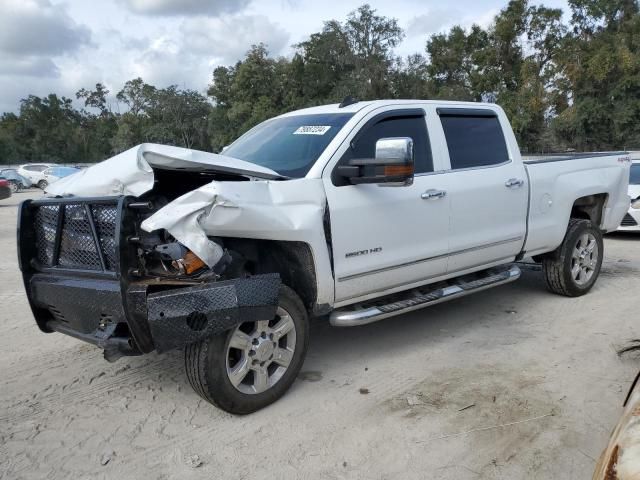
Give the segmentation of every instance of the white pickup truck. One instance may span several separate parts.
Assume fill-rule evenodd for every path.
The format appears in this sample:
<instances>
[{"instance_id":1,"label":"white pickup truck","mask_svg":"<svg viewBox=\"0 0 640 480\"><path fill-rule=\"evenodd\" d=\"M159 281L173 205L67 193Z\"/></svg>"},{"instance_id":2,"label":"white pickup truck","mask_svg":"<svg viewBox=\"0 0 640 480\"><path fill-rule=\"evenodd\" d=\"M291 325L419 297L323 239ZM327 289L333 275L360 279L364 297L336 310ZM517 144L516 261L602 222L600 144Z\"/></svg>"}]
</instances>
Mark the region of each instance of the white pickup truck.
<instances>
[{"instance_id":1,"label":"white pickup truck","mask_svg":"<svg viewBox=\"0 0 640 480\"><path fill-rule=\"evenodd\" d=\"M540 158L524 162L503 109L493 104L403 100L397 101L346 102L287 113L258 125L225 149L222 155L145 143L50 186L47 198L22 203L19 222L19 257L29 301L40 330L61 332L100 346L108 359L184 347L187 376L198 394L229 412L244 414L260 409L283 395L298 375L307 350L310 317L322 317L338 328L362 325L518 279L520 271L514 263L528 256L541 264L550 291L573 297L588 292L598 277L603 257L603 233L617 229L628 208L629 157L625 152Z\"/></svg>"}]
</instances>

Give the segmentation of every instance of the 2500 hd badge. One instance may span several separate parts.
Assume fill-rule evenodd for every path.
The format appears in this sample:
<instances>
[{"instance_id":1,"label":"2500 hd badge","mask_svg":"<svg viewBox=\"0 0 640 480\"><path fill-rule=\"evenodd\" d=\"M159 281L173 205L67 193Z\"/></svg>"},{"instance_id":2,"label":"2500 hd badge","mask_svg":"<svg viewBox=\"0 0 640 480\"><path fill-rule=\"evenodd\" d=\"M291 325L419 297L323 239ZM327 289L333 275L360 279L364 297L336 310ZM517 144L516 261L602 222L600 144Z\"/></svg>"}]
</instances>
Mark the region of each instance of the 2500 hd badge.
<instances>
[{"instance_id":1,"label":"2500 hd badge","mask_svg":"<svg viewBox=\"0 0 640 480\"><path fill-rule=\"evenodd\" d=\"M378 253L382 251L382 247L377 247L375 248L362 250L351 252L349 252L345 254L345 258L349 258L366 255L373 253Z\"/></svg>"}]
</instances>

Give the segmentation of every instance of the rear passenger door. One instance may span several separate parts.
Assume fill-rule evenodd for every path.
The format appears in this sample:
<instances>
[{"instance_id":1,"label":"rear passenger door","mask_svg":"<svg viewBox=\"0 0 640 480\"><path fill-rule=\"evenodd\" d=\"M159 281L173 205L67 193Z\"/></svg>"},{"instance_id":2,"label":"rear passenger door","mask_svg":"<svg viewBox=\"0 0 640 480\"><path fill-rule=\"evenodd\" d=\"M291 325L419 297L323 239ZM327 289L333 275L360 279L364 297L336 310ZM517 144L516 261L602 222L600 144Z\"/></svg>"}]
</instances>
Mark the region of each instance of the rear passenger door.
<instances>
[{"instance_id":1,"label":"rear passenger door","mask_svg":"<svg viewBox=\"0 0 640 480\"><path fill-rule=\"evenodd\" d=\"M512 261L521 250L525 237L528 202L528 187L525 169L515 152L510 152L496 111L489 109L438 108L437 112L447 145L450 168L445 175L446 190L450 200L449 260L448 271L453 273L490 264Z\"/></svg>"}]
</instances>

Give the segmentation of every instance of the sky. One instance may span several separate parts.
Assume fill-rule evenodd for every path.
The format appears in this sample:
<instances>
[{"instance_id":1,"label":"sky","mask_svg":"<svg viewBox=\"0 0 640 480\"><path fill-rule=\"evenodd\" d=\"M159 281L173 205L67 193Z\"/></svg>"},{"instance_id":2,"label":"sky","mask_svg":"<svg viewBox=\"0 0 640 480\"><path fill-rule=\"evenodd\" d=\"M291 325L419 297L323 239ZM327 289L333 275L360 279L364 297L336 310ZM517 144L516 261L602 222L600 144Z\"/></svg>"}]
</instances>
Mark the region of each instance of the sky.
<instances>
[{"instance_id":1,"label":"sky","mask_svg":"<svg viewBox=\"0 0 640 480\"><path fill-rule=\"evenodd\" d=\"M75 99L75 92L81 88L91 88L99 82L107 86L113 97L127 80L140 76L148 83L161 87L176 85L205 92L214 68L219 65L230 65L241 59L252 44L266 43L272 56L292 55L294 46L322 28L323 22L332 19L343 21L348 13L359 7L366 0L35 0L0 0L0 112L18 111L20 99L32 94L40 96L53 92ZM456 24L467 27L475 23L486 27L508 0L460 0L445 2L441 0L369 0L369 4L381 15L396 18L407 36L394 52L401 56L423 51L427 38ZM565 0L544 0L545 6L567 9ZM117 111L118 105L114 103L111 107Z\"/></svg>"}]
</instances>

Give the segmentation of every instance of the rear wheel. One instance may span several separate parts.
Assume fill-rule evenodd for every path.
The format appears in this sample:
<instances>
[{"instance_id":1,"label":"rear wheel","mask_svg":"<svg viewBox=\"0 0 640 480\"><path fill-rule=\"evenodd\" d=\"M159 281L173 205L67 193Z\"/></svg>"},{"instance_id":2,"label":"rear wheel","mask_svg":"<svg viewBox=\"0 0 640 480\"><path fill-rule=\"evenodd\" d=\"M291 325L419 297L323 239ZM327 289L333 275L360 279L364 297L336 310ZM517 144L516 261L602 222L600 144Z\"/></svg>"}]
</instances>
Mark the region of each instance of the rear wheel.
<instances>
[{"instance_id":1,"label":"rear wheel","mask_svg":"<svg viewBox=\"0 0 640 480\"><path fill-rule=\"evenodd\" d=\"M224 410L236 414L248 414L265 407L283 396L294 381L303 363L308 343L308 322L306 310L298 296L289 288L283 285L280 292L279 302L275 319L243 323L231 330L197 343L185 346L185 368L190 383L196 392L206 400Z\"/></svg>"},{"instance_id":2,"label":"rear wheel","mask_svg":"<svg viewBox=\"0 0 640 480\"><path fill-rule=\"evenodd\" d=\"M12 193L16 193L19 189L19 187L18 183L11 181L10 184L10 189Z\"/></svg>"},{"instance_id":3,"label":"rear wheel","mask_svg":"<svg viewBox=\"0 0 640 480\"><path fill-rule=\"evenodd\" d=\"M584 295L593 287L599 275L603 259L604 248L602 235L601 231L588 220L578 219L571 219L562 244L553 252L545 257L542 262L543 270L548 289L554 293L566 296L574 297Z\"/></svg>"},{"instance_id":4,"label":"rear wheel","mask_svg":"<svg viewBox=\"0 0 640 480\"><path fill-rule=\"evenodd\" d=\"M43 179L44 180L40 180L37 184L38 188L42 189L43 190L48 186L48 182L47 181Z\"/></svg>"}]
</instances>

